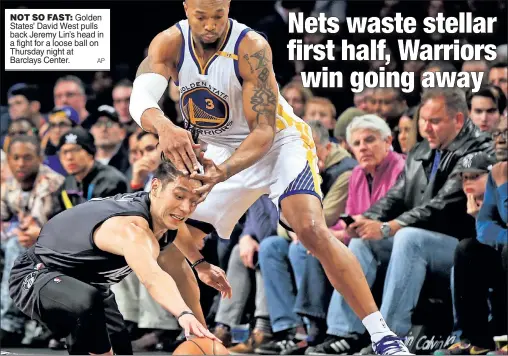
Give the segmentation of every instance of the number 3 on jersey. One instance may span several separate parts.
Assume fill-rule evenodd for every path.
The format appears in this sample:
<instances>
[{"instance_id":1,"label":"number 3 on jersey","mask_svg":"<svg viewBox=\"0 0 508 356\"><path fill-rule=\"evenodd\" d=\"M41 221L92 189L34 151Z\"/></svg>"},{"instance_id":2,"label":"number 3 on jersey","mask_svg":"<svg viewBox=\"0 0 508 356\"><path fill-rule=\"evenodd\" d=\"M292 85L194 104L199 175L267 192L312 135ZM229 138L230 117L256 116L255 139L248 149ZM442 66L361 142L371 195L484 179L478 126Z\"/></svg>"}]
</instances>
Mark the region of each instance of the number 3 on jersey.
<instances>
[{"instance_id":1,"label":"number 3 on jersey","mask_svg":"<svg viewBox=\"0 0 508 356\"><path fill-rule=\"evenodd\" d=\"M206 109L211 110L213 110L215 107L212 99L207 98L206 100L205 98L206 105Z\"/></svg>"}]
</instances>

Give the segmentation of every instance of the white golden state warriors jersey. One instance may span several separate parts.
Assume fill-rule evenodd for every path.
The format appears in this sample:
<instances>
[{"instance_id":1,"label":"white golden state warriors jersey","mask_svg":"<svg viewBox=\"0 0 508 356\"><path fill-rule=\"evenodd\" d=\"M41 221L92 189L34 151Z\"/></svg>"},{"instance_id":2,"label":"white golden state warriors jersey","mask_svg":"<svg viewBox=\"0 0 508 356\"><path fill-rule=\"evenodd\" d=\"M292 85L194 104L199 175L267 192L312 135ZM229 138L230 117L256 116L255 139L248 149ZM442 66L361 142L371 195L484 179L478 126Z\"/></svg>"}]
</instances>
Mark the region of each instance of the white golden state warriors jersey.
<instances>
[{"instance_id":1,"label":"white golden state warriors jersey","mask_svg":"<svg viewBox=\"0 0 508 356\"><path fill-rule=\"evenodd\" d=\"M218 50L203 67L195 54L191 31L187 20L180 21L176 25L183 37L183 42L180 52L180 59L178 65L178 78L176 82L180 92L180 108L185 121L199 132L199 138L206 143L222 147L236 149L250 132L244 113L242 97L242 79L239 74L238 55L239 45L244 36L252 29L230 18L227 27L227 33ZM303 139L303 143L310 149L314 148L311 131L308 125L295 115L292 109L279 93L279 99L276 124L277 132L274 145L288 140Z\"/></svg>"}]
</instances>

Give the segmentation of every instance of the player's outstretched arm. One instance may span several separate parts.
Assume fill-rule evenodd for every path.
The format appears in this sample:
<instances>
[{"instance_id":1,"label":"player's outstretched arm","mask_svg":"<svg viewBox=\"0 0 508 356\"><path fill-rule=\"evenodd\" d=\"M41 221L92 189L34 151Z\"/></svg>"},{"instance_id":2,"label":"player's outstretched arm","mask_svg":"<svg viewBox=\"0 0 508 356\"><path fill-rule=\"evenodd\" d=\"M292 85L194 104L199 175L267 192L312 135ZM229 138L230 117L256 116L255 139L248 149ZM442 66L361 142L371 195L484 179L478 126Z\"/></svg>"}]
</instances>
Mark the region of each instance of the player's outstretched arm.
<instances>
[{"instance_id":1,"label":"player's outstretched arm","mask_svg":"<svg viewBox=\"0 0 508 356\"><path fill-rule=\"evenodd\" d=\"M134 120L145 130L159 135L159 144L166 157L170 159L178 169L185 173L199 170L197 159L193 150L194 146L190 132L176 126L165 116L158 103L168 86L168 82L172 73L175 75L182 39L180 31L174 26L169 29L158 34L152 41L149 47L147 56L139 66L133 86L129 109Z\"/></svg>"},{"instance_id":2,"label":"player's outstretched arm","mask_svg":"<svg viewBox=\"0 0 508 356\"><path fill-rule=\"evenodd\" d=\"M251 166L264 156L272 146L276 131L275 126L278 101L278 88L272 65L272 53L268 42L260 35L251 30L240 43L238 57L240 74L243 80L243 102L244 112L251 132L229 159L217 167L210 161L202 158L205 169L205 175L193 175L205 184L195 191L202 193L204 198L214 185L225 180Z\"/></svg>"},{"instance_id":3,"label":"player's outstretched arm","mask_svg":"<svg viewBox=\"0 0 508 356\"><path fill-rule=\"evenodd\" d=\"M128 264L153 298L167 310L177 317L191 310L184 301L173 278L161 269L157 261L159 253L159 245L146 220L139 217L114 217L103 223L94 233L94 242L99 249L125 257ZM202 337L216 338L191 314L185 314L177 319L184 330L187 336L191 334Z\"/></svg>"}]
</instances>

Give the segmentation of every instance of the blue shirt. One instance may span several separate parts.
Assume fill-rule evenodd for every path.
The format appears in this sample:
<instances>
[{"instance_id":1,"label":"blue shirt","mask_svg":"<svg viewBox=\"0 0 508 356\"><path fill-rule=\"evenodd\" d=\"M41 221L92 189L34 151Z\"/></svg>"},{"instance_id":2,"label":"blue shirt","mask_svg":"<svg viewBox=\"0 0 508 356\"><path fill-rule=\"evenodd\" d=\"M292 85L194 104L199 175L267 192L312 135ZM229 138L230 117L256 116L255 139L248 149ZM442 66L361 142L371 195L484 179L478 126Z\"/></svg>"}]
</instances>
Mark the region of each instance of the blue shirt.
<instances>
[{"instance_id":1,"label":"blue shirt","mask_svg":"<svg viewBox=\"0 0 508 356\"><path fill-rule=\"evenodd\" d=\"M270 199L265 195L263 195L248 209L241 237L248 234L260 242L265 238L271 236L276 235L279 215L276 207Z\"/></svg>"},{"instance_id":2,"label":"blue shirt","mask_svg":"<svg viewBox=\"0 0 508 356\"><path fill-rule=\"evenodd\" d=\"M483 203L478 214L476 221L477 239L481 242L488 245L507 244L508 205L508 183L505 183L499 187L496 186L491 174L489 174Z\"/></svg>"}]
</instances>

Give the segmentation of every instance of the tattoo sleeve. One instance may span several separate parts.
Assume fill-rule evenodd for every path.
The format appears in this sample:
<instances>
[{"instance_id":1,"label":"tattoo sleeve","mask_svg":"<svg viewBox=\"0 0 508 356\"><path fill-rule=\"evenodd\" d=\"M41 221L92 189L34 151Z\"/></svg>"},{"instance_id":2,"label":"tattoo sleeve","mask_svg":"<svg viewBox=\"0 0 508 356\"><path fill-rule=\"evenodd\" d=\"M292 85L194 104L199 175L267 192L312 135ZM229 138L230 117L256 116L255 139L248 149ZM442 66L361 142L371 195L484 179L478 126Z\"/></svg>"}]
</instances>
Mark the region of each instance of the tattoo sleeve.
<instances>
[{"instance_id":1,"label":"tattoo sleeve","mask_svg":"<svg viewBox=\"0 0 508 356\"><path fill-rule=\"evenodd\" d=\"M268 125L273 126L275 123L275 118L277 102L277 96L273 89L273 85L270 81L270 74L271 68L269 60L267 57L267 49L266 47L250 55L244 55L251 69L255 72L256 80L250 102L252 109L256 114L256 118L255 127L262 125Z\"/></svg>"}]
</instances>

